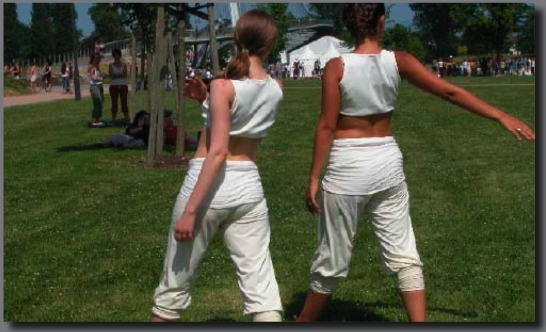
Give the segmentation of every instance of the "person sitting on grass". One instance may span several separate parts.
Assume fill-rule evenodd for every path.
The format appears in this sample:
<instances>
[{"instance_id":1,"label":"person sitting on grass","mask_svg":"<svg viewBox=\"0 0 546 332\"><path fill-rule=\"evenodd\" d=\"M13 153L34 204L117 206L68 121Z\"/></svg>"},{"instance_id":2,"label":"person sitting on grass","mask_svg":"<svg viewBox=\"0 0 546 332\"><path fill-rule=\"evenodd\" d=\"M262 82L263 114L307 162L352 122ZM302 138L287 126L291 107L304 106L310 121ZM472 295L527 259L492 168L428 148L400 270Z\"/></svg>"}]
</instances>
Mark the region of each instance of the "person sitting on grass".
<instances>
[{"instance_id":1,"label":"person sitting on grass","mask_svg":"<svg viewBox=\"0 0 546 332\"><path fill-rule=\"evenodd\" d=\"M146 146L148 141L150 125L150 114L144 110L140 110L135 116L133 122L126 127L125 133L122 133L109 136L103 142L103 147L118 147L133 148L135 147L142 148Z\"/></svg>"},{"instance_id":2,"label":"person sitting on grass","mask_svg":"<svg viewBox=\"0 0 546 332\"><path fill-rule=\"evenodd\" d=\"M177 134L177 127L174 123L172 116L172 111L165 109L164 112L164 143L167 145L176 146ZM193 138L186 132L185 135L185 148L193 150L197 148L197 140Z\"/></svg>"}]
</instances>

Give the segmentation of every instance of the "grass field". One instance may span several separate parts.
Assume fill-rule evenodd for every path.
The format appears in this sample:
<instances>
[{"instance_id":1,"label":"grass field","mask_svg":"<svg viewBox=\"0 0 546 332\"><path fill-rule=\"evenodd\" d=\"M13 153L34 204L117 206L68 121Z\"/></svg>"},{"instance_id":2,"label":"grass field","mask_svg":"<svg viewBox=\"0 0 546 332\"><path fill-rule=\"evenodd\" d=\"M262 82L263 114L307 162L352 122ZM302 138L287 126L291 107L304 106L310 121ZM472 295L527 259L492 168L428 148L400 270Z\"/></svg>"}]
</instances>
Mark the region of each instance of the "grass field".
<instances>
[{"instance_id":1,"label":"grass field","mask_svg":"<svg viewBox=\"0 0 546 332\"><path fill-rule=\"evenodd\" d=\"M178 169L146 169L135 165L147 153L143 150L93 149L88 147L121 128L88 129L91 100L69 101L4 108L4 322L136 322L149 320L152 294L159 279L172 207L185 173ZM436 322L535 322L535 144L517 140L495 123L473 115L404 84L393 121L393 130L404 155L406 172L411 198L411 214L426 277L428 320ZM286 81L285 98L276 124L262 145L257 161L268 201L272 229L271 252L285 310L284 319L292 322L302 306L309 278L309 268L316 242L316 219L306 212L303 201L311 155L313 133L320 109L320 84L316 81ZM380 265L377 245L369 224L364 219L356 236L354 254L348 278L343 282L324 318L328 321L406 321L405 313L396 291L396 278L384 275ZM184 313L183 319L190 321L242 321L242 305L233 267L221 240L217 235L208 251L200 270L191 308ZM466 78L451 79L484 99L535 126L535 79L526 77ZM188 102L187 128L193 136L200 128L200 115L196 104ZM174 104L171 95L167 106Z\"/></svg>"}]
</instances>

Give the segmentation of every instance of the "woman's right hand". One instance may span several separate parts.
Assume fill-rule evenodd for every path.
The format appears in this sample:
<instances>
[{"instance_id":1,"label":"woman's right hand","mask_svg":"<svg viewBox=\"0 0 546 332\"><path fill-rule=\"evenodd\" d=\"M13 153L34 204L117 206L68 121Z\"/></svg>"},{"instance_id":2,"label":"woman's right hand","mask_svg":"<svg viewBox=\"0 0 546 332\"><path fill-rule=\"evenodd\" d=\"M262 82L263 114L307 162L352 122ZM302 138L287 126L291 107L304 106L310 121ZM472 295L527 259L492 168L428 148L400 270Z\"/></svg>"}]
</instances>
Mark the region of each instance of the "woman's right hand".
<instances>
[{"instance_id":1,"label":"woman's right hand","mask_svg":"<svg viewBox=\"0 0 546 332\"><path fill-rule=\"evenodd\" d=\"M184 89L184 95L191 99L196 100L201 103L206 99L207 95L207 87L205 83L200 79L195 77L191 78L185 80Z\"/></svg>"},{"instance_id":2,"label":"woman's right hand","mask_svg":"<svg viewBox=\"0 0 546 332\"><path fill-rule=\"evenodd\" d=\"M510 132L519 140L523 139L530 140L535 140L535 135L532 129L530 128L524 123L518 119L508 114L504 114L497 120L506 130Z\"/></svg>"},{"instance_id":3,"label":"woman's right hand","mask_svg":"<svg viewBox=\"0 0 546 332\"><path fill-rule=\"evenodd\" d=\"M308 210L311 214L316 215L317 215L323 212L322 211L320 207L317 203L316 199L319 187L319 183L318 179L314 179L309 181L307 191L306 189L305 203Z\"/></svg>"}]
</instances>

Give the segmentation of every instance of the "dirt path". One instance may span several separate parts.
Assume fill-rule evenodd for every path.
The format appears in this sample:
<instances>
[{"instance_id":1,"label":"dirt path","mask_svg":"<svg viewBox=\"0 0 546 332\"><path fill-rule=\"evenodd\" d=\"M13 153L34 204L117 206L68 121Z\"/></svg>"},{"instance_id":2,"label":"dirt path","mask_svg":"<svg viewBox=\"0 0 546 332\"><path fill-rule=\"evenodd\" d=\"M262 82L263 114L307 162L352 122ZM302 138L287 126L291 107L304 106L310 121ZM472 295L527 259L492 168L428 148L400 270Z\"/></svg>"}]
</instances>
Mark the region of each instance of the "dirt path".
<instances>
[{"instance_id":1,"label":"dirt path","mask_svg":"<svg viewBox=\"0 0 546 332\"><path fill-rule=\"evenodd\" d=\"M46 92L43 90L30 95L18 96L8 96L3 98L3 107L5 108L13 106L25 105L46 102L66 99L68 100L70 99L75 100L74 94L62 94L62 86L53 86L51 92ZM88 85L82 85L80 90L82 99L90 96L89 87ZM105 95L109 94L108 89L108 85L104 85L104 91Z\"/></svg>"}]
</instances>

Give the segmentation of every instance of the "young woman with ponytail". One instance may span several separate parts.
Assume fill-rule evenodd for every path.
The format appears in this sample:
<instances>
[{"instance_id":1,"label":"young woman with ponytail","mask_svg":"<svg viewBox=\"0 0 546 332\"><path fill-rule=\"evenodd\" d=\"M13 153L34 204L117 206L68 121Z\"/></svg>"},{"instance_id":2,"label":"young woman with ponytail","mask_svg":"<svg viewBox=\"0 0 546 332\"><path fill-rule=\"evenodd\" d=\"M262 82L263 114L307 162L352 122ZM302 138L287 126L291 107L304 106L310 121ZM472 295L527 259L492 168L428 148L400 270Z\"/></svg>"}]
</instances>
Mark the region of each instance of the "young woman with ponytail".
<instances>
[{"instance_id":1,"label":"young woman with ponytail","mask_svg":"<svg viewBox=\"0 0 546 332\"><path fill-rule=\"evenodd\" d=\"M152 321L171 321L180 319L180 314L190 305L196 271L214 234L220 230L235 266L244 305L243 314L253 321L281 321L282 306L269 250L270 227L268 217L268 210L255 160L259 145L276 119L277 111L283 96L282 88L279 82L271 78L262 67L276 41L277 29L274 19L265 12L254 10L242 15L235 26L234 40L239 52L230 62L221 76L211 81L209 96L203 82L195 78L188 80L185 87L187 97L201 101L205 124L195 153L175 203L161 279L153 298Z\"/></svg>"},{"instance_id":2,"label":"young woman with ponytail","mask_svg":"<svg viewBox=\"0 0 546 332\"><path fill-rule=\"evenodd\" d=\"M311 213L320 216L318 226L318 246L311 267L311 280L304 307L297 320L301 322L319 320L342 279L347 277L357 225L364 213L368 216L380 245L381 260L386 272L397 275L400 294L409 320L413 322L425 321L425 287L422 265L417 249L409 212L409 196L404 176L402 155L390 129L391 119L398 95L399 86L402 79L423 90L446 100L474 114L496 121L518 139L535 140L533 130L519 120L477 98L465 90L439 78L426 68L413 56L405 52L383 50L380 44L381 37L385 24L385 5L380 3L345 3L343 19L355 42L355 51L331 60L326 64L322 81L322 111L316 131L313 157L306 196L306 206ZM322 182L321 199L317 204L320 173L328 158L326 169Z\"/></svg>"}]
</instances>

